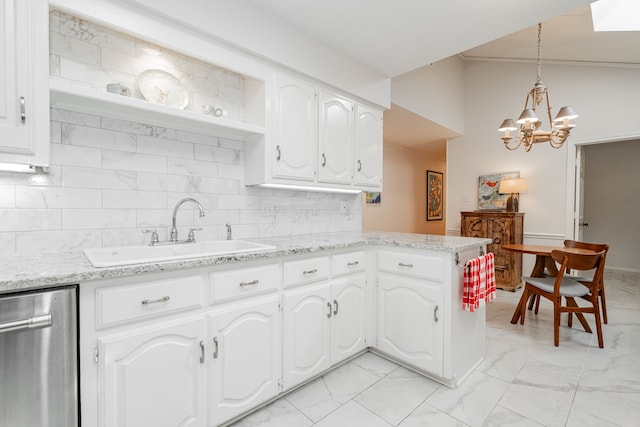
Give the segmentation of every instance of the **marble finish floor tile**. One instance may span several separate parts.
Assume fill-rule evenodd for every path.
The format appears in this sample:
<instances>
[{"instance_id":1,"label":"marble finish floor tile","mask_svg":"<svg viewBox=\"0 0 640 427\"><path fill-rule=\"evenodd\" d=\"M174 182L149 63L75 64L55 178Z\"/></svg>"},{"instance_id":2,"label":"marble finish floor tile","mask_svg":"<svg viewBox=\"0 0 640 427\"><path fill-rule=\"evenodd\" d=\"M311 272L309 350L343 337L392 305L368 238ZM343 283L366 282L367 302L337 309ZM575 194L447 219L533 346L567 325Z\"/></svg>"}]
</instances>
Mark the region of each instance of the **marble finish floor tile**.
<instances>
[{"instance_id":1,"label":"marble finish floor tile","mask_svg":"<svg viewBox=\"0 0 640 427\"><path fill-rule=\"evenodd\" d=\"M566 326L566 316L560 329L560 346L553 346L552 307L542 301L538 315L527 311L524 325L511 325L510 319L522 292L498 291L498 297L487 306L486 358L471 375L456 389L448 388L398 365L374 353L367 352L258 411L235 423L233 427L361 427L446 427L450 426L469 427L537 427L541 426L586 427L640 427L640 302L640 274L607 272L605 278L609 324L603 325L605 349L598 348L596 335L585 333L577 321L571 329ZM589 323L594 326L593 316L586 316Z\"/></svg>"}]
</instances>

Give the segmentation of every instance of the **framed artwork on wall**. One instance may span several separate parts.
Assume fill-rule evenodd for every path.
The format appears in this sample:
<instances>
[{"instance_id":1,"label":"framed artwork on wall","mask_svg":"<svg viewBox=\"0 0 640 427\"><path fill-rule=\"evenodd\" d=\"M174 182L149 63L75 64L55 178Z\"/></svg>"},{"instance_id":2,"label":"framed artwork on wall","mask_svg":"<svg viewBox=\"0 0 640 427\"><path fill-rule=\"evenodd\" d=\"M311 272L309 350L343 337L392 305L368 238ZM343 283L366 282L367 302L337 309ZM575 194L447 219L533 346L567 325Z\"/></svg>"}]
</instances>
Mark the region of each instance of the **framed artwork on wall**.
<instances>
[{"instance_id":1,"label":"framed artwork on wall","mask_svg":"<svg viewBox=\"0 0 640 427\"><path fill-rule=\"evenodd\" d=\"M499 194L498 192L500 180L511 178L519 178L519 171L515 171L513 172L506 172L479 176L478 203L478 210L495 211L502 211L506 210L506 205L509 194Z\"/></svg>"},{"instance_id":2,"label":"framed artwork on wall","mask_svg":"<svg viewBox=\"0 0 640 427\"><path fill-rule=\"evenodd\" d=\"M381 203L381 193L379 192L365 192L365 197L366 203L371 204L377 204Z\"/></svg>"},{"instance_id":3,"label":"framed artwork on wall","mask_svg":"<svg viewBox=\"0 0 640 427\"><path fill-rule=\"evenodd\" d=\"M443 220L443 173L427 170L426 180L427 186L427 198L426 219L427 221L438 220Z\"/></svg>"}]
</instances>

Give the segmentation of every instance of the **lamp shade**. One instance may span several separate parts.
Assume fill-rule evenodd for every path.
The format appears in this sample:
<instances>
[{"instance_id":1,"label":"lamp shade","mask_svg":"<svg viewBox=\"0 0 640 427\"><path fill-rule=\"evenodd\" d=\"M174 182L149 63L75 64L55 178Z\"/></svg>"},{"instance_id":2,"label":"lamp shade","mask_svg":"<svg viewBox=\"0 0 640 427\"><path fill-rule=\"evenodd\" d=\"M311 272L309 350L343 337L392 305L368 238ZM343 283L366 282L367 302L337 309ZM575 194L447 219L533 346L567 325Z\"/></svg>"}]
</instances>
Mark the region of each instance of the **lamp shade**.
<instances>
[{"instance_id":1,"label":"lamp shade","mask_svg":"<svg viewBox=\"0 0 640 427\"><path fill-rule=\"evenodd\" d=\"M499 131L514 131L518 129L518 127L517 127L512 119L505 119L498 130Z\"/></svg>"},{"instance_id":2,"label":"lamp shade","mask_svg":"<svg viewBox=\"0 0 640 427\"><path fill-rule=\"evenodd\" d=\"M539 118L533 109L524 109L517 120L518 125L519 124L523 124L529 122L531 123L540 121L539 120Z\"/></svg>"},{"instance_id":3,"label":"lamp shade","mask_svg":"<svg viewBox=\"0 0 640 427\"><path fill-rule=\"evenodd\" d=\"M526 181L522 178L514 178L512 179L504 179L500 181L498 192L501 194L518 193L523 193L527 192L527 188Z\"/></svg>"},{"instance_id":4,"label":"lamp shade","mask_svg":"<svg viewBox=\"0 0 640 427\"><path fill-rule=\"evenodd\" d=\"M571 120L577 118L578 116L577 112L570 106L565 106L560 109L558 113L554 119L554 123L555 122L566 120Z\"/></svg>"}]
</instances>

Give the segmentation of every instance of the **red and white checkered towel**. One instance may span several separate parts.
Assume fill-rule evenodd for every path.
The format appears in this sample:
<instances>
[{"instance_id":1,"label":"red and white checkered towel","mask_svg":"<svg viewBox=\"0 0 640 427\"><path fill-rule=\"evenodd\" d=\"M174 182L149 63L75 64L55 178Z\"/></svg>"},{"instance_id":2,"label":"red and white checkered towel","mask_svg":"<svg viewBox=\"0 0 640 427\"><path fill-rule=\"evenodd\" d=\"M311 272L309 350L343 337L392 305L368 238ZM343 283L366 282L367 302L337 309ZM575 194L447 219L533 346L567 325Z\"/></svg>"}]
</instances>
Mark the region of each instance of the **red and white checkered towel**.
<instances>
[{"instance_id":1,"label":"red and white checkered towel","mask_svg":"<svg viewBox=\"0 0 640 427\"><path fill-rule=\"evenodd\" d=\"M464 271L463 292L462 309L468 311L473 312L480 307L480 305L488 302L495 298L496 292L494 254L489 252L488 254L469 260L465 266Z\"/></svg>"}]
</instances>

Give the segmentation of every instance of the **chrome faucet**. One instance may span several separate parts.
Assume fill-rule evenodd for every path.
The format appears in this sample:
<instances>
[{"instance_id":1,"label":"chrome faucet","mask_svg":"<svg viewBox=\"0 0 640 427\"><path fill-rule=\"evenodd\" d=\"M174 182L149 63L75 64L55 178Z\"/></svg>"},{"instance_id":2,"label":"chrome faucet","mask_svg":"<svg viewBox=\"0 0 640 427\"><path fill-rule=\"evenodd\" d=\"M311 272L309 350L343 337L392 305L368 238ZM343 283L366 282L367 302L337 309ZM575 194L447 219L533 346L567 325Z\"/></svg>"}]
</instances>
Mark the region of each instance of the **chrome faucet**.
<instances>
[{"instance_id":1,"label":"chrome faucet","mask_svg":"<svg viewBox=\"0 0 640 427\"><path fill-rule=\"evenodd\" d=\"M199 210L199 216L204 218L205 214L204 209L200 203L196 200L192 198L184 198L178 202L174 208L172 218L172 227L170 233L170 242L178 242L178 231L176 225L176 217L178 210L183 203L187 202L191 202L197 206Z\"/></svg>"}]
</instances>

